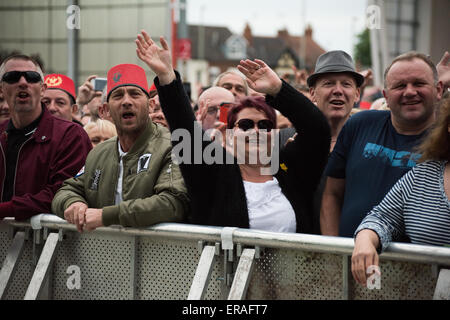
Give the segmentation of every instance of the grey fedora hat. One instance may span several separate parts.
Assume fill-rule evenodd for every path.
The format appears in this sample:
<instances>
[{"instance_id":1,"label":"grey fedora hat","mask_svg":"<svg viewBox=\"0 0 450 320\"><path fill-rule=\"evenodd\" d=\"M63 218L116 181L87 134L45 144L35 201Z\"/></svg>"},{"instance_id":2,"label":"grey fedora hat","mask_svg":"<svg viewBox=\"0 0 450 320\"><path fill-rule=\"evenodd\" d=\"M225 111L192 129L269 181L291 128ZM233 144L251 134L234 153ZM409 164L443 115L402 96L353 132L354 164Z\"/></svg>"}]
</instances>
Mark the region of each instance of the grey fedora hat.
<instances>
[{"instance_id":1,"label":"grey fedora hat","mask_svg":"<svg viewBox=\"0 0 450 320\"><path fill-rule=\"evenodd\" d=\"M330 51L323 54L317 59L314 73L308 77L307 82L308 86L312 87L317 79L323 74L330 73L335 73L348 72L354 77L358 87L362 85L364 81L364 78L361 74L357 73L352 59L350 55L345 52L340 50Z\"/></svg>"}]
</instances>

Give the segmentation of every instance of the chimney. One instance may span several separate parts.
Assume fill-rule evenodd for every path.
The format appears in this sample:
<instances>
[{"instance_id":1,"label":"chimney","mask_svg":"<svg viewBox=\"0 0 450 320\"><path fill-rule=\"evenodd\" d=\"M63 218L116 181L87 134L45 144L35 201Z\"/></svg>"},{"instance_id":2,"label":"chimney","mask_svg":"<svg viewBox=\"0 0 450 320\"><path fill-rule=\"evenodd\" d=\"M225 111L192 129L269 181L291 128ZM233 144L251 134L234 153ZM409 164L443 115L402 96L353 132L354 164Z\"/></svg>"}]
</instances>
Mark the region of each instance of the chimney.
<instances>
[{"instance_id":1,"label":"chimney","mask_svg":"<svg viewBox=\"0 0 450 320\"><path fill-rule=\"evenodd\" d=\"M311 25L308 24L305 30L305 37L309 39L312 39L312 33L313 31Z\"/></svg>"},{"instance_id":2,"label":"chimney","mask_svg":"<svg viewBox=\"0 0 450 320\"><path fill-rule=\"evenodd\" d=\"M279 30L278 33L278 37L284 40L288 40L290 36L289 35L288 31L285 27L285 29Z\"/></svg>"},{"instance_id":3,"label":"chimney","mask_svg":"<svg viewBox=\"0 0 450 320\"><path fill-rule=\"evenodd\" d=\"M243 36L248 42L249 46L252 46L253 42L252 32L250 27L248 23L247 22L244 30L243 35Z\"/></svg>"}]
</instances>

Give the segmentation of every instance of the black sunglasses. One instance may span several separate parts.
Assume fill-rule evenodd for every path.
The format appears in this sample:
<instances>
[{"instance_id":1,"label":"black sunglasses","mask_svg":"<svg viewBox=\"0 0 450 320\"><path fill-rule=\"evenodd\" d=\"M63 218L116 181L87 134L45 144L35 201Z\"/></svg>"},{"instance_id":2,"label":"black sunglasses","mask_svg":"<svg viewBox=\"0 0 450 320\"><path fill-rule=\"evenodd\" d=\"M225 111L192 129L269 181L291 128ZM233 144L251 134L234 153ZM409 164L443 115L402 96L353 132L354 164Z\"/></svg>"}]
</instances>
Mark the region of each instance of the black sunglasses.
<instances>
[{"instance_id":1,"label":"black sunglasses","mask_svg":"<svg viewBox=\"0 0 450 320\"><path fill-rule=\"evenodd\" d=\"M255 127L255 123L253 120L249 119L240 119L236 124L235 126L239 127L241 130L246 131ZM259 130L264 130L271 131L274 127L273 121L266 119L262 120L259 120L256 124Z\"/></svg>"},{"instance_id":2,"label":"black sunglasses","mask_svg":"<svg viewBox=\"0 0 450 320\"><path fill-rule=\"evenodd\" d=\"M2 78L2 81L9 83L7 84L12 84L16 83L20 80L22 76L25 78L28 83L36 83L41 81L42 80L41 76L38 72L34 71L12 71L5 73Z\"/></svg>"}]
</instances>

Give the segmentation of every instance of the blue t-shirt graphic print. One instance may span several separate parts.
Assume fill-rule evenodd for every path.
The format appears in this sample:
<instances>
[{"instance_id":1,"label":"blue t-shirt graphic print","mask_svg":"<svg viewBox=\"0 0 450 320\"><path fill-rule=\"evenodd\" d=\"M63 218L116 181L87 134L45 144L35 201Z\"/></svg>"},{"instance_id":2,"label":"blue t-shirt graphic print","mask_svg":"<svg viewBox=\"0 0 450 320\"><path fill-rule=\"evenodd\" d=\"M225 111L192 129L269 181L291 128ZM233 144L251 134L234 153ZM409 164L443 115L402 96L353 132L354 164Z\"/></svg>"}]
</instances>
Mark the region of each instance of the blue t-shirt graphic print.
<instances>
[{"instance_id":1,"label":"blue t-shirt graphic print","mask_svg":"<svg viewBox=\"0 0 450 320\"><path fill-rule=\"evenodd\" d=\"M339 236L352 237L363 218L370 212L372 208L380 202L398 180L415 165L421 156L413 151L422 140L426 132L419 135L403 135L398 133L392 125L390 111L363 111L351 117L344 126L340 133L335 148L330 156L326 171L326 176L345 179L345 192L340 221Z\"/></svg>"},{"instance_id":2,"label":"blue t-shirt graphic print","mask_svg":"<svg viewBox=\"0 0 450 320\"><path fill-rule=\"evenodd\" d=\"M407 151L398 151L373 143L368 142L365 147L363 153L363 157L367 159L378 158L389 166L389 164L393 167L401 167L410 169L416 165L419 158L420 158L420 154L414 153Z\"/></svg>"}]
</instances>

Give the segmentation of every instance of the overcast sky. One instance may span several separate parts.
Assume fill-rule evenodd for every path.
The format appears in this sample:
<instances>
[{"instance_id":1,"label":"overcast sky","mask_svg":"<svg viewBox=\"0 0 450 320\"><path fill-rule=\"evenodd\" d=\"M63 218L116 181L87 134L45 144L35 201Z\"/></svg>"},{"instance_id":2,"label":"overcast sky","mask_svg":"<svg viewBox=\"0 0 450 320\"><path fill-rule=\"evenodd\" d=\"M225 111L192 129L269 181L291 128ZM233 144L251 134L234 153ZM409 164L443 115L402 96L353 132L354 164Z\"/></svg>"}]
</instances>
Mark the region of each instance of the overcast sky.
<instances>
[{"instance_id":1,"label":"overcast sky","mask_svg":"<svg viewBox=\"0 0 450 320\"><path fill-rule=\"evenodd\" d=\"M357 34L365 29L365 12L367 5L367 0L246 0L187 0L187 20L189 24L201 24L219 26L226 26L234 33L242 34L246 23L250 24L253 34L260 36L275 36L278 30L285 28L293 35L303 35L304 27L306 23L311 25L313 29L313 39L326 50L340 49L352 54Z\"/></svg>"}]
</instances>

